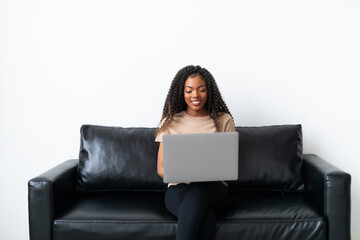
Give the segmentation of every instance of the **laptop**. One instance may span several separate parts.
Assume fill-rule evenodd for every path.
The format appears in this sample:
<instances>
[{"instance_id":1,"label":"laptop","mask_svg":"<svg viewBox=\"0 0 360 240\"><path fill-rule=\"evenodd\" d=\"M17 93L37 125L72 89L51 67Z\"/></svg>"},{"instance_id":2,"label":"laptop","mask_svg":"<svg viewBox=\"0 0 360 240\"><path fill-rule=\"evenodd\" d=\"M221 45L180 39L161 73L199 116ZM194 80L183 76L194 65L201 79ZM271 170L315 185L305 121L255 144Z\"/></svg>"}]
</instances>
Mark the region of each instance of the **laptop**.
<instances>
[{"instance_id":1,"label":"laptop","mask_svg":"<svg viewBox=\"0 0 360 240\"><path fill-rule=\"evenodd\" d=\"M238 132L217 132L215 133L178 134L173 134L163 135L163 155L164 183L175 182L196 182L238 180L238 155L239 141Z\"/></svg>"}]
</instances>

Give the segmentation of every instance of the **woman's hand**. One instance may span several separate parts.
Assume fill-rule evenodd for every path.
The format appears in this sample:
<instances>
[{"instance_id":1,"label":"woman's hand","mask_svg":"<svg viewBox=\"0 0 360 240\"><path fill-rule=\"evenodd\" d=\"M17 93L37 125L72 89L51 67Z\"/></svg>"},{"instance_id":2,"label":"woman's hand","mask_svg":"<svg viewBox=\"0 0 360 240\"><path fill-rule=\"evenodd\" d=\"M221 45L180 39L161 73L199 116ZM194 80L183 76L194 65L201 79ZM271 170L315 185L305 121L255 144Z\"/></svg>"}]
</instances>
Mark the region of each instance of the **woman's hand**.
<instances>
[{"instance_id":1,"label":"woman's hand","mask_svg":"<svg viewBox=\"0 0 360 240\"><path fill-rule=\"evenodd\" d=\"M158 153L157 169L157 172L160 177L163 178L163 145L161 141L160 143Z\"/></svg>"}]
</instances>

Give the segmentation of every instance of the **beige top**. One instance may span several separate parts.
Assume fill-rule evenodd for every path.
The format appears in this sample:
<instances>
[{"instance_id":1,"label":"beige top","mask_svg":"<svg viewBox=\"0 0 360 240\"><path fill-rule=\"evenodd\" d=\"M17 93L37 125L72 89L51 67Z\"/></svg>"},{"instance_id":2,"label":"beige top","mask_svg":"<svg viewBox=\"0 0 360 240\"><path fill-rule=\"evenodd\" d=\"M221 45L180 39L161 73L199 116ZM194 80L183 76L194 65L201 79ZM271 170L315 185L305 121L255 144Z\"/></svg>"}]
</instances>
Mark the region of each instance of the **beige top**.
<instances>
[{"instance_id":1,"label":"beige top","mask_svg":"<svg viewBox=\"0 0 360 240\"><path fill-rule=\"evenodd\" d=\"M199 133L207 133L216 132L215 125L214 127L213 119L208 116L199 117L195 117L188 115L184 110L182 112L175 114L172 122L168 126L168 127L157 135L155 141L158 142L162 142L162 136L165 134L178 134ZM235 128L234 123L230 115L224 112L220 112L218 117L219 127L219 132L236 132ZM167 186L176 185L180 183L169 183ZM228 184L223 181L222 182L227 188ZM191 182L186 182L187 185Z\"/></svg>"}]
</instances>

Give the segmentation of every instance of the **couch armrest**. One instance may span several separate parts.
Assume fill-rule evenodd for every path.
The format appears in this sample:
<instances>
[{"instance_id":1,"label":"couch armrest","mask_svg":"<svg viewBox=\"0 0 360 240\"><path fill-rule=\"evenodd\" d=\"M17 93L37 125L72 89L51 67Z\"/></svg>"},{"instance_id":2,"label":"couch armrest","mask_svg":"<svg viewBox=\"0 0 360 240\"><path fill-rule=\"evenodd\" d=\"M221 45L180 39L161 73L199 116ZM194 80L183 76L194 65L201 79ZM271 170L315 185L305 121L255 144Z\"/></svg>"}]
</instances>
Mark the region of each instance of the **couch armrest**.
<instances>
[{"instance_id":1,"label":"couch armrest","mask_svg":"<svg viewBox=\"0 0 360 240\"><path fill-rule=\"evenodd\" d=\"M312 154L304 154L305 179L308 196L324 214L327 226L327 235L326 239L331 240L351 240L350 231L350 221L351 175L330 164L316 155Z\"/></svg>"},{"instance_id":2,"label":"couch armrest","mask_svg":"<svg viewBox=\"0 0 360 240\"><path fill-rule=\"evenodd\" d=\"M64 162L40 175L28 181L28 200L29 224L30 240L51 240L52 236L52 226L55 216L71 203L76 196L75 185L75 179L78 162L78 159L73 159Z\"/></svg>"}]
</instances>

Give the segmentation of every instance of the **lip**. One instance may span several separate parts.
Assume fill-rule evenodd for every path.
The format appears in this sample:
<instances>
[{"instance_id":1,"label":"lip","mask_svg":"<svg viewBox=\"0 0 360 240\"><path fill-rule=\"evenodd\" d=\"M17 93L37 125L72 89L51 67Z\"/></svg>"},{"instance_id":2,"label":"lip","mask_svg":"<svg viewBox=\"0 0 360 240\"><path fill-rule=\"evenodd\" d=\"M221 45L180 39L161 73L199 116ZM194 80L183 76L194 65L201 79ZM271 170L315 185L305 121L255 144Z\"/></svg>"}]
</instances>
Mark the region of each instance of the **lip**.
<instances>
[{"instance_id":1,"label":"lip","mask_svg":"<svg viewBox=\"0 0 360 240\"><path fill-rule=\"evenodd\" d=\"M199 106L201 102L200 100L195 100L197 101L191 101L191 103L195 106ZM196 102L196 103L195 104L195 102Z\"/></svg>"}]
</instances>

